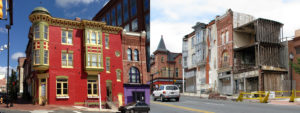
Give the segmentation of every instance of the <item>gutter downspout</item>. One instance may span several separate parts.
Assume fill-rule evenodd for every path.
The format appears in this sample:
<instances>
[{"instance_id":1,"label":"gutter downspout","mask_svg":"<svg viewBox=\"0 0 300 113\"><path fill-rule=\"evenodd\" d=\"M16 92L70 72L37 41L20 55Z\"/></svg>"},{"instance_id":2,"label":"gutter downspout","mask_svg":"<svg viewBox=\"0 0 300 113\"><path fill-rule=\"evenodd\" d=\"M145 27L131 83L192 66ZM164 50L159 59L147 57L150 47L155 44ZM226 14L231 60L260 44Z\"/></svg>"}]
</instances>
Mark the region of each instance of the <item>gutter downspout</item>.
<instances>
[{"instance_id":1,"label":"gutter downspout","mask_svg":"<svg viewBox=\"0 0 300 113\"><path fill-rule=\"evenodd\" d=\"M99 99L99 106L100 112L102 110L102 106L101 93L101 89L100 85L101 87L100 82L101 84L100 79L101 81L100 76L100 72L98 75L98 85L99 89L98 87Z\"/></svg>"}]
</instances>

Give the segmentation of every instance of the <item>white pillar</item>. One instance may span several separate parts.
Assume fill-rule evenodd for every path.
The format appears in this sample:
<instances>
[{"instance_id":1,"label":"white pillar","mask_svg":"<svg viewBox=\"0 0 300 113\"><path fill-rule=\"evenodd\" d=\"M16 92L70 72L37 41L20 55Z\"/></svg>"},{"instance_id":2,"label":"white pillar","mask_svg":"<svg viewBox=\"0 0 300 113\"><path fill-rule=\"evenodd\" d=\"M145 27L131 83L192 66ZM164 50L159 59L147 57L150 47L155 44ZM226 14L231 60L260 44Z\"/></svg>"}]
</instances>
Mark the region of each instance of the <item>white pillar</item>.
<instances>
[{"instance_id":1,"label":"white pillar","mask_svg":"<svg viewBox=\"0 0 300 113\"><path fill-rule=\"evenodd\" d=\"M98 74L98 86L99 100L99 109L102 110L102 106L101 97L101 88L100 85L101 87L100 83L101 85L100 79L101 81L100 76L100 74Z\"/></svg>"}]
</instances>

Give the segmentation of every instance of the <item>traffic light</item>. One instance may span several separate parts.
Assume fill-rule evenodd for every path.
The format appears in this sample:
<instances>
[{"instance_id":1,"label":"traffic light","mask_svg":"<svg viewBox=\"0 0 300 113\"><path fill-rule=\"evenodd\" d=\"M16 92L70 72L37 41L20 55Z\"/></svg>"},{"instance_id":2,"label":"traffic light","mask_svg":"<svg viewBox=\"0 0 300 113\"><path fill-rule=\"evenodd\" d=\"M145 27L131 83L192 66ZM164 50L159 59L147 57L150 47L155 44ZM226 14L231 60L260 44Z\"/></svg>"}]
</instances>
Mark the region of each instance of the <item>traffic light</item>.
<instances>
[{"instance_id":1,"label":"traffic light","mask_svg":"<svg viewBox=\"0 0 300 113\"><path fill-rule=\"evenodd\" d=\"M3 19L3 0L0 0L0 19Z\"/></svg>"}]
</instances>

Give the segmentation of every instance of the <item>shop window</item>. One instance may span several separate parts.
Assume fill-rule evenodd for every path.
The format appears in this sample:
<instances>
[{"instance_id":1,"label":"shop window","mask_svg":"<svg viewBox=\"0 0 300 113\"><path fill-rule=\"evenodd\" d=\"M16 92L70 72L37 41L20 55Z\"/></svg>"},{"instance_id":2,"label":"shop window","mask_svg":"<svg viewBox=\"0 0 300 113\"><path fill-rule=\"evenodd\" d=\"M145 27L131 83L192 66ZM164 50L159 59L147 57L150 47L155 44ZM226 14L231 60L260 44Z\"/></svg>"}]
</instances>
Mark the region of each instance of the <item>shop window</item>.
<instances>
[{"instance_id":1,"label":"shop window","mask_svg":"<svg viewBox=\"0 0 300 113\"><path fill-rule=\"evenodd\" d=\"M87 87L88 92L88 96L98 96L98 87L97 80L88 80L88 84L87 82L88 88Z\"/></svg>"}]
</instances>

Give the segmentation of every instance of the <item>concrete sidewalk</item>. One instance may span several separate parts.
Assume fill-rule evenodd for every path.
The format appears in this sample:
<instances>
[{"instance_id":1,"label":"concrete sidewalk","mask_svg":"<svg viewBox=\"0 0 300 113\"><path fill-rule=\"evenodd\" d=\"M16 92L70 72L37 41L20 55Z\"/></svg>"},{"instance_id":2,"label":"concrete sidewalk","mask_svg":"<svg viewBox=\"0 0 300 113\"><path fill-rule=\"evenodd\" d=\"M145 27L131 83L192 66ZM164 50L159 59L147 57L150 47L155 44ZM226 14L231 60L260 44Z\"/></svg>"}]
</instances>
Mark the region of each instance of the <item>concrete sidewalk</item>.
<instances>
[{"instance_id":1,"label":"concrete sidewalk","mask_svg":"<svg viewBox=\"0 0 300 113\"><path fill-rule=\"evenodd\" d=\"M300 106L300 98L295 99L295 102L289 102L289 99L275 99L269 98L268 103L268 104L281 105L295 105ZM208 99L209 94L208 96L208 94L203 94L187 93L182 93L179 95L186 96L197 97L201 98ZM228 101L235 101L238 97L238 95L228 96L224 95L220 95L226 97ZM244 99L243 102L246 102L259 103L259 100L252 100Z\"/></svg>"}]
</instances>

